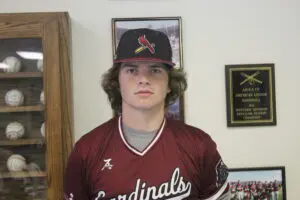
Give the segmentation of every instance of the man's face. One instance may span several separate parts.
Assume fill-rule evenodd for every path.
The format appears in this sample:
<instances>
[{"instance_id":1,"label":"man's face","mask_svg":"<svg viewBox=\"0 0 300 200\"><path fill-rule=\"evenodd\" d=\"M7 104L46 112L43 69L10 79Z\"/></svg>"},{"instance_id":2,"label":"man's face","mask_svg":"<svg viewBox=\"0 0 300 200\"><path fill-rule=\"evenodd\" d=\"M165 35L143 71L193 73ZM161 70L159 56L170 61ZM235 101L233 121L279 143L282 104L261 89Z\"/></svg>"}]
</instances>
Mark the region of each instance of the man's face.
<instances>
[{"instance_id":1,"label":"man's face","mask_svg":"<svg viewBox=\"0 0 300 200\"><path fill-rule=\"evenodd\" d=\"M127 106L136 109L141 110L149 110L153 109L158 108L164 109L165 100L166 96L169 91L168 82L168 73L163 65L159 63L147 62L127 62L121 64L121 67L119 75L120 90L123 101L122 102L122 106L123 108Z\"/></svg>"}]
</instances>

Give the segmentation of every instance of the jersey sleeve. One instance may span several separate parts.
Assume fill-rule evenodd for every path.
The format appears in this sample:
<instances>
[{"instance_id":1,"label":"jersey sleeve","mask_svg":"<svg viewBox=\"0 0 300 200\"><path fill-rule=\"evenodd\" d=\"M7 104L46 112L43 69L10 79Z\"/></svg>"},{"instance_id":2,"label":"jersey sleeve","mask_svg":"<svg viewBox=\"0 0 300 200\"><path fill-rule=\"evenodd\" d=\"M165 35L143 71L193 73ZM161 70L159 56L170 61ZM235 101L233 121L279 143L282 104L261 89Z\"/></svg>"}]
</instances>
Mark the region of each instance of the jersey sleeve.
<instances>
[{"instance_id":1,"label":"jersey sleeve","mask_svg":"<svg viewBox=\"0 0 300 200\"><path fill-rule=\"evenodd\" d=\"M205 146L203 158L201 181L200 182L201 188L201 192L200 199L207 200L221 200L229 198L229 186L227 182L228 174L228 168L224 163L217 149L216 143L209 138L205 143Z\"/></svg>"},{"instance_id":2,"label":"jersey sleeve","mask_svg":"<svg viewBox=\"0 0 300 200\"><path fill-rule=\"evenodd\" d=\"M64 199L67 200L89 200L88 190L88 186L85 184L84 165L83 166L84 161L76 144L68 159L64 180Z\"/></svg>"}]
</instances>

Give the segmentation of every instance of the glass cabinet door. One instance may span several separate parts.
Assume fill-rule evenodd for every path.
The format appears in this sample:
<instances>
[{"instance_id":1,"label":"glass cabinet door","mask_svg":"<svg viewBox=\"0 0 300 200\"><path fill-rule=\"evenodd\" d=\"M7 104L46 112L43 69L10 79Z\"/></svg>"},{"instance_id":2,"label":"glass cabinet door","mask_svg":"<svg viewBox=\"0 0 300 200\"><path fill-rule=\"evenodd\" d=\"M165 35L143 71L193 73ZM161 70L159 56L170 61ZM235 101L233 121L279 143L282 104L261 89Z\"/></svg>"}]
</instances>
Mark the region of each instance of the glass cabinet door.
<instances>
[{"instance_id":1,"label":"glass cabinet door","mask_svg":"<svg viewBox=\"0 0 300 200\"><path fill-rule=\"evenodd\" d=\"M45 103L44 82L43 51L41 38L18 38L16 39L0 39L0 200L34 200L47 199L47 177L46 148L47 144L46 140Z\"/></svg>"},{"instance_id":2,"label":"glass cabinet door","mask_svg":"<svg viewBox=\"0 0 300 200\"><path fill-rule=\"evenodd\" d=\"M71 74L69 52L69 15L65 12L47 12L45 13L0 13L0 20L0 200L6 199L11 200L38 200L42 199L53 200L63 199L63 176L68 156L72 148L73 140L73 124Z\"/></svg>"}]
</instances>

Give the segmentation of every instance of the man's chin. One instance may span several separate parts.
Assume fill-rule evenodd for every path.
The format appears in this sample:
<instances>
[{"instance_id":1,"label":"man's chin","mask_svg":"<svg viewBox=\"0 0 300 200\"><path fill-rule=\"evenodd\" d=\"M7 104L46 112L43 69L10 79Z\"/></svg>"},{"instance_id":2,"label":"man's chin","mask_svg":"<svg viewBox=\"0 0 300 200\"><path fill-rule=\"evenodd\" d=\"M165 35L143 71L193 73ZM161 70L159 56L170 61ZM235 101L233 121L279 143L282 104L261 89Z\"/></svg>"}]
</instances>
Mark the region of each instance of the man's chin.
<instances>
[{"instance_id":1,"label":"man's chin","mask_svg":"<svg viewBox=\"0 0 300 200\"><path fill-rule=\"evenodd\" d=\"M152 111L157 110L164 109L164 105L162 105L158 103L159 104L152 102L154 101L140 101L138 102L134 102L136 103L131 102L130 104L128 103L122 102L124 103L128 106L132 109L148 112L148 111ZM122 105L125 106L124 104Z\"/></svg>"},{"instance_id":2,"label":"man's chin","mask_svg":"<svg viewBox=\"0 0 300 200\"><path fill-rule=\"evenodd\" d=\"M142 111L150 111L154 109L156 107L147 105L143 105L141 106L136 106L136 108Z\"/></svg>"},{"instance_id":3,"label":"man's chin","mask_svg":"<svg viewBox=\"0 0 300 200\"><path fill-rule=\"evenodd\" d=\"M147 112L148 111L152 111L160 108L161 106L153 104L140 104L135 106L137 110L138 108L139 110Z\"/></svg>"}]
</instances>

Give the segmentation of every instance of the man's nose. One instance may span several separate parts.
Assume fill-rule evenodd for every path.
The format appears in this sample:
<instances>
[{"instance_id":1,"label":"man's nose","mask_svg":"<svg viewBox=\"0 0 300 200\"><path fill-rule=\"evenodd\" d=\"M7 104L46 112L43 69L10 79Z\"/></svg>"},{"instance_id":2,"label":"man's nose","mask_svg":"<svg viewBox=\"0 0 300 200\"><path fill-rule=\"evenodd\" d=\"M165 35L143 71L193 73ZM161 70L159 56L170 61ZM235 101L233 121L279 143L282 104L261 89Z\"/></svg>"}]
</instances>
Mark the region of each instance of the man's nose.
<instances>
[{"instance_id":1,"label":"man's nose","mask_svg":"<svg viewBox=\"0 0 300 200\"><path fill-rule=\"evenodd\" d=\"M137 77L137 80L138 84L150 84L150 75L146 72L140 72Z\"/></svg>"}]
</instances>

